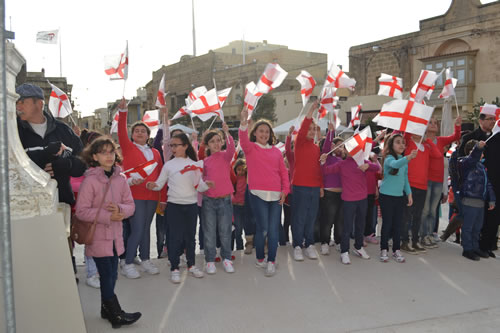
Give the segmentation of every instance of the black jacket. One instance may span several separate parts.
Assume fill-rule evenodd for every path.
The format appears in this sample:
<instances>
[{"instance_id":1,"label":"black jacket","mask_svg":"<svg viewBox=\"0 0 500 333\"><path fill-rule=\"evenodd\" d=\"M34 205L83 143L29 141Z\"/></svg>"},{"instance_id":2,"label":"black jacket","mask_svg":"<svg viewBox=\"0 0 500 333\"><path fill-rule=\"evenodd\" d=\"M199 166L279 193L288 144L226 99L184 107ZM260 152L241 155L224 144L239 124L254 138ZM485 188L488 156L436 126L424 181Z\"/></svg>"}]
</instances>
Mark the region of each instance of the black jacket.
<instances>
[{"instance_id":1,"label":"black jacket","mask_svg":"<svg viewBox=\"0 0 500 333\"><path fill-rule=\"evenodd\" d=\"M467 134L462 137L460 146L458 150L458 156L461 157L465 156L465 146L467 142L471 140L484 141L489 137L479 126L477 129L472 132Z\"/></svg>"},{"instance_id":2,"label":"black jacket","mask_svg":"<svg viewBox=\"0 0 500 333\"><path fill-rule=\"evenodd\" d=\"M70 183L70 177L77 177L82 176L86 168L85 164L77 157L81 152L83 148L82 142L79 138L68 125L54 118L50 113L44 112L44 115L47 120L47 130L43 139L36 133L28 122L17 118L18 130L21 142L31 160L35 162L43 170L47 163L52 163L52 167L54 172L54 179L58 182L59 201L71 204L75 202L74 195ZM71 149L61 156L55 156L49 152L49 144L60 142Z\"/></svg>"}]
</instances>

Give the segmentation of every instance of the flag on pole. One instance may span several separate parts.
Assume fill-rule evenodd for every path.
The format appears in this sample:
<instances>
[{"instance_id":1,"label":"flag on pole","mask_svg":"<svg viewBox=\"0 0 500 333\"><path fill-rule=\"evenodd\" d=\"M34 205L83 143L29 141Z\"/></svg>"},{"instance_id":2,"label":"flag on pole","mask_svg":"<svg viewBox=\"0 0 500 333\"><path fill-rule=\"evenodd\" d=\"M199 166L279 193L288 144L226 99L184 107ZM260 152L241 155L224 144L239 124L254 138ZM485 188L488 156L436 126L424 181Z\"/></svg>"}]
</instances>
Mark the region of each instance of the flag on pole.
<instances>
[{"instance_id":1,"label":"flag on pole","mask_svg":"<svg viewBox=\"0 0 500 333\"><path fill-rule=\"evenodd\" d=\"M500 120L497 120L494 127L493 126L492 132L492 136L495 135L500 132Z\"/></svg>"},{"instance_id":2,"label":"flag on pole","mask_svg":"<svg viewBox=\"0 0 500 333\"><path fill-rule=\"evenodd\" d=\"M487 104L487 103L480 107L480 113L483 114L491 115L496 117L496 120L498 120L500 116L500 109L497 105L493 104Z\"/></svg>"},{"instance_id":3,"label":"flag on pole","mask_svg":"<svg viewBox=\"0 0 500 333\"><path fill-rule=\"evenodd\" d=\"M117 111L114 116L112 122L110 130L110 134L119 132L118 131L118 125L119 115L119 111Z\"/></svg>"},{"instance_id":4,"label":"flag on pole","mask_svg":"<svg viewBox=\"0 0 500 333\"><path fill-rule=\"evenodd\" d=\"M57 44L58 40L59 30L52 30L48 31L41 31L37 33L36 38L36 42L38 43L51 44Z\"/></svg>"},{"instance_id":5,"label":"flag on pole","mask_svg":"<svg viewBox=\"0 0 500 333\"><path fill-rule=\"evenodd\" d=\"M119 55L105 56L104 63L105 61L105 73L110 76L110 80L127 80L128 76L128 66L129 62L128 47L128 41L124 52Z\"/></svg>"},{"instance_id":6,"label":"flag on pole","mask_svg":"<svg viewBox=\"0 0 500 333\"><path fill-rule=\"evenodd\" d=\"M389 96L398 99L403 99L403 81L401 78L382 73L379 79L379 88L378 95Z\"/></svg>"},{"instance_id":7,"label":"flag on pole","mask_svg":"<svg viewBox=\"0 0 500 333\"><path fill-rule=\"evenodd\" d=\"M145 112L142 119L142 120L149 128L154 127L159 125L159 114L158 110L150 110Z\"/></svg>"},{"instance_id":8,"label":"flag on pole","mask_svg":"<svg viewBox=\"0 0 500 333\"><path fill-rule=\"evenodd\" d=\"M186 106L184 106L180 108L172 118L171 120L174 120L182 117L186 115L190 115L191 117L191 112L188 110Z\"/></svg>"},{"instance_id":9,"label":"flag on pole","mask_svg":"<svg viewBox=\"0 0 500 333\"><path fill-rule=\"evenodd\" d=\"M443 89L440 95L439 96L440 99L447 98L455 95L455 91L454 89L458 81L458 80L452 77L450 68L445 69L446 80Z\"/></svg>"},{"instance_id":10,"label":"flag on pole","mask_svg":"<svg viewBox=\"0 0 500 333\"><path fill-rule=\"evenodd\" d=\"M266 67L258 82L256 86L257 91L263 94L267 94L272 90L280 86L288 74L285 70L280 67L278 63L269 63Z\"/></svg>"},{"instance_id":11,"label":"flag on pole","mask_svg":"<svg viewBox=\"0 0 500 333\"><path fill-rule=\"evenodd\" d=\"M457 148L457 144L455 143L453 143L449 149L446 154L447 157L451 157L451 156L456 149Z\"/></svg>"},{"instance_id":12,"label":"flag on pole","mask_svg":"<svg viewBox=\"0 0 500 333\"><path fill-rule=\"evenodd\" d=\"M430 98L429 91L431 95L434 88L434 84L440 75L433 71L426 70L422 70L420 74L419 78L416 84L412 88L410 94L410 101L414 101L417 103L421 103L425 97Z\"/></svg>"},{"instance_id":13,"label":"flag on pole","mask_svg":"<svg viewBox=\"0 0 500 333\"><path fill-rule=\"evenodd\" d=\"M359 166L363 165L368 158L372 148L373 142L371 130L369 126L367 126L361 131L349 139L345 141L345 147L349 154L356 162Z\"/></svg>"},{"instance_id":14,"label":"flag on pole","mask_svg":"<svg viewBox=\"0 0 500 333\"><path fill-rule=\"evenodd\" d=\"M327 76L327 80L328 84L338 89L341 88L347 88L353 91L356 83L356 80L350 78L337 66L333 63L332 64Z\"/></svg>"},{"instance_id":15,"label":"flag on pole","mask_svg":"<svg viewBox=\"0 0 500 333\"><path fill-rule=\"evenodd\" d=\"M332 86L324 86L320 95L320 103L318 111L319 115L319 118L324 118L328 112L333 112L335 111L335 107L339 98L336 94L336 88Z\"/></svg>"},{"instance_id":16,"label":"flag on pole","mask_svg":"<svg viewBox=\"0 0 500 333\"><path fill-rule=\"evenodd\" d=\"M225 89L217 91L217 95L221 109L232 89L232 87L230 87Z\"/></svg>"},{"instance_id":17,"label":"flag on pole","mask_svg":"<svg viewBox=\"0 0 500 333\"><path fill-rule=\"evenodd\" d=\"M186 102L186 106L188 107L198 98L207 92L207 88L205 86L201 86L192 90L189 94L185 101Z\"/></svg>"},{"instance_id":18,"label":"flag on pole","mask_svg":"<svg viewBox=\"0 0 500 333\"><path fill-rule=\"evenodd\" d=\"M245 89L244 102L244 107L246 107L248 111L248 119L250 119L253 112L259 100L262 96L263 94L257 91L255 83L252 81L247 84Z\"/></svg>"},{"instance_id":19,"label":"flag on pole","mask_svg":"<svg viewBox=\"0 0 500 333\"><path fill-rule=\"evenodd\" d=\"M351 114L352 118L350 122L349 123L348 128L353 128L360 125L360 116L362 108L362 104L359 104L359 105L351 107Z\"/></svg>"},{"instance_id":20,"label":"flag on pole","mask_svg":"<svg viewBox=\"0 0 500 333\"><path fill-rule=\"evenodd\" d=\"M165 74L163 74L160 82L157 94L157 99L155 105L156 106L160 108L162 107L166 107L166 102L165 98L167 94L166 95L165 88Z\"/></svg>"},{"instance_id":21,"label":"flag on pole","mask_svg":"<svg viewBox=\"0 0 500 333\"><path fill-rule=\"evenodd\" d=\"M72 107L67 95L60 89L54 85L49 82L52 89L49 100L48 107L54 117L59 118L64 118L67 116L72 114Z\"/></svg>"},{"instance_id":22,"label":"flag on pole","mask_svg":"<svg viewBox=\"0 0 500 333\"><path fill-rule=\"evenodd\" d=\"M378 116L377 123L380 126L389 128L403 132L406 132L423 136L427 128L428 122L432 115L434 108L415 102L417 101L397 100L393 100L381 106L382 108Z\"/></svg>"},{"instance_id":23,"label":"flag on pole","mask_svg":"<svg viewBox=\"0 0 500 333\"><path fill-rule=\"evenodd\" d=\"M187 109L192 112L193 116L199 117L202 121L206 121L215 115L220 117L223 122L224 120L224 116L221 109L219 99L216 92L215 88L208 91L204 94L195 100Z\"/></svg>"},{"instance_id":24,"label":"flag on pole","mask_svg":"<svg viewBox=\"0 0 500 333\"><path fill-rule=\"evenodd\" d=\"M303 106L305 106L307 103L316 85L316 83L314 79L311 74L310 74L306 71L302 70L300 74L296 77L296 79L301 85L301 94Z\"/></svg>"}]
</instances>

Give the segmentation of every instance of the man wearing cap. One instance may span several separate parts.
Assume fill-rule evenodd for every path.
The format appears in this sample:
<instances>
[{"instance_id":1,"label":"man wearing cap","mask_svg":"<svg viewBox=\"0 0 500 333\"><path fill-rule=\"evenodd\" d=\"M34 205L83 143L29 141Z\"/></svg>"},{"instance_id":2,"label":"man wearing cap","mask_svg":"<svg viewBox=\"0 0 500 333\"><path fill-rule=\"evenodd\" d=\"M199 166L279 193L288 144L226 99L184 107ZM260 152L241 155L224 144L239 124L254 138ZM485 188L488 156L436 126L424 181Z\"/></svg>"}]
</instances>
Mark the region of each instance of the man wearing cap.
<instances>
[{"instance_id":1,"label":"man wearing cap","mask_svg":"<svg viewBox=\"0 0 500 333\"><path fill-rule=\"evenodd\" d=\"M57 181L58 185L59 201L69 204L74 204L75 200L73 192L70 184L70 177L77 177L82 176L86 168L84 163L77 157L82 150L83 146L79 138L68 125L56 119L49 113L43 111L44 105L44 95L42 89L36 85L28 84L22 84L16 88L16 93L20 96L16 103L18 130L21 142L27 154L39 167L47 172Z\"/></svg>"}]
</instances>

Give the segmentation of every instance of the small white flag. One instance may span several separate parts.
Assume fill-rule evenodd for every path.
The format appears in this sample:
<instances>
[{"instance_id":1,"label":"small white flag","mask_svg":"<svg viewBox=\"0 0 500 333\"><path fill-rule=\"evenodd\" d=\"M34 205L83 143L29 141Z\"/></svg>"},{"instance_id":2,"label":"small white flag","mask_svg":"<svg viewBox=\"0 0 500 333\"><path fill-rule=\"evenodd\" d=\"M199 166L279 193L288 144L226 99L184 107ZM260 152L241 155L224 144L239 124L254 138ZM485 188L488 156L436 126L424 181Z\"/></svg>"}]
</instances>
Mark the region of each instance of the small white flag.
<instances>
[{"instance_id":1,"label":"small white flag","mask_svg":"<svg viewBox=\"0 0 500 333\"><path fill-rule=\"evenodd\" d=\"M72 107L67 95L60 89L54 85L49 82L52 88L48 105L48 107L54 117L59 118L64 118L67 116L72 114Z\"/></svg>"},{"instance_id":2,"label":"small white flag","mask_svg":"<svg viewBox=\"0 0 500 333\"><path fill-rule=\"evenodd\" d=\"M41 31L37 33L36 38L36 42L38 43L51 44L57 44L58 40L59 30L53 30L49 31Z\"/></svg>"},{"instance_id":3,"label":"small white flag","mask_svg":"<svg viewBox=\"0 0 500 333\"><path fill-rule=\"evenodd\" d=\"M119 55L105 56L104 63L105 61L105 73L110 76L110 80L127 80L128 76L129 55L128 54L128 40L126 46L126 47L124 52Z\"/></svg>"},{"instance_id":4,"label":"small white flag","mask_svg":"<svg viewBox=\"0 0 500 333\"><path fill-rule=\"evenodd\" d=\"M163 74L159 86L157 95L157 99L155 105L156 106L160 108L162 107L166 107L166 103L165 98L167 94L166 95L165 88L165 74Z\"/></svg>"}]
</instances>

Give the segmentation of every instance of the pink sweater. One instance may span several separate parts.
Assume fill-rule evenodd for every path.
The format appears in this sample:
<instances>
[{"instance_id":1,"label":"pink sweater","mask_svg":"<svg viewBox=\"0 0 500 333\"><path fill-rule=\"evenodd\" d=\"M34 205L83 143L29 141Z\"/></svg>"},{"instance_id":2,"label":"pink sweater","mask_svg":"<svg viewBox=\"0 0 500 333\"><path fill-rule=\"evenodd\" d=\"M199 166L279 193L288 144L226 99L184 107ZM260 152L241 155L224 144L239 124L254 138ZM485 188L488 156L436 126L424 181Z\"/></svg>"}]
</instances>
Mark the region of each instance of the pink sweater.
<instances>
[{"instance_id":1,"label":"pink sweater","mask_svg":"<svg viewBox=\"0 0 500 333\"><path fill-rule=\"evenodd\" d=\"M240 127L239 134L240 144L245 154L248 171L248 185L250 190L256 190L282 192L288 194L290 190L290 185L288 176L288 172L281 153L279 149L275 147L269 148L263 148L256 143L250 142L248 134L248 129L242 130Z\"/></svg>"},{"instance_id":2,"label":"pink sweater","mask_svg":"<svg viewBox=\"0 0 500 333\"><path fill-rule=\"evenodd\" d=\"M203 164L204 162L203 178L205 181L209 180L215 182L215 187L208 190L203 194L212 198L220 197L230 195L234 190L230 177L231 162L235 149L234 141L231 135L227 135L226 150L214 153L204 159Z\"/></svg>"}]
</instances>

